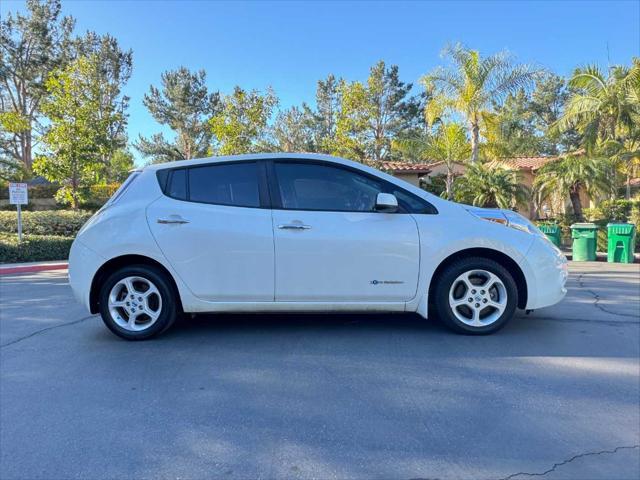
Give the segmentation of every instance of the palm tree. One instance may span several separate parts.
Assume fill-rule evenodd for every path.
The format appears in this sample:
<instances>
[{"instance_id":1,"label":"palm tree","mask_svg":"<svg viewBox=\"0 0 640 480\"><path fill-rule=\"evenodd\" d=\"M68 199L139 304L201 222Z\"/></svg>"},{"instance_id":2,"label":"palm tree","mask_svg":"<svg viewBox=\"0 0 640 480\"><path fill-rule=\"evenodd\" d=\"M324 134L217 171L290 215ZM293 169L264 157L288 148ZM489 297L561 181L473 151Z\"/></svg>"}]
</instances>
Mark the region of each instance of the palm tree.
<instances>
[{"instance_id":1,"label":"palm tree","mask_svg":"<svg viewBox=\"0 0 640 480\"><path fill-rule=\"evenodd\" d=\"M588 154L592 156L605 156L615 160L610 166L612 174L616 166L621 167L626 172L628 186L634 166L640 158L640 59L634 57L632 67L620 66L611 67L607 75L596 64L577 69L568 83L575 91L567 103L564 113L554 126L557 131L564 131L575 127L583 136L584 145Z\"/></svg>"},{"instance_id":2,"label":"palm tree","mask_svg":"<svg viewBox=\"0 0 640 480\"><path fill-rule=\"evenodd\" d=\"M635 124L634 117L638 115L638 102L637 97L640 80L640 59L634 59L634 67L617 66L611 67L608 76L596 65L589 65L583 68L576 69L568 84L574 91L573 95L569 98L563 114L556 124L557 129L564 131L575 126L584 137L585 147L590 151L601 142L612 140L621 140Z\"/></svg>"},{"instance_id":3,"label":"palm tree","mask_svg":"<svg viewBox=\"0 0 640 480\"><path fill-rule=\"evenodd\" d=\"M464 127L459 124L453 123L440 123L433 135L427 140L425 152L428 158L438 161L444 162L447 168L445 193L447 199L451 200L453 196L454 166L456 162L464 161L468 159L471 152L471 148L468 141Z\"/></svg>"},{"instance_id":4,"label":"palm tree","mask_svg":"<svg viewBox=\"0 0 640 480\"><path fill-rule=\"evenodd\" d=\"M459 178L455 185L454 193L456 201L472 204L476 206L495 208L513 208L518 202L526 202L529 195L528 189L520 183L517 172L497 166L489 166L481 164L470 164L464 176Z\"/></svg>"},{"instance_id":5,"label":"palm tree","mask_svg":"<svg viewBox=\"0 0 640 480\"><path fill-rule=\"evenodd\" d=\"M594 158L583 155L571 155L549 163L541 168L534 182L534 187L541 200L558 198L563 199L568 196L571 202L574 215L579 219L583 219L583 213L580 192L583 188L592 198L610 191L613 180L609 175L609 160L605 158Z\"/></svg>"},{"instance_id":6,"label":"palm tree","mask_svg":"<svg viewBox=\"0 0 640 480\"><path fill-rule=\"evenodd\" d=\"M443 108L432 106L434 110L452 110L466 118L471 144L471 163L477 162L479 154L480 128L484 115L495 102L500 102L508 93L514 93L519 89L528 87L539 74L532 66L524 64L514 64L510 55L505 51L483 58L478 51L469 49L459 44L445 48L442 54L451 60L452 64L451 68L437 68L421 80L433 102Z\"/></svg>"}]
</instances>

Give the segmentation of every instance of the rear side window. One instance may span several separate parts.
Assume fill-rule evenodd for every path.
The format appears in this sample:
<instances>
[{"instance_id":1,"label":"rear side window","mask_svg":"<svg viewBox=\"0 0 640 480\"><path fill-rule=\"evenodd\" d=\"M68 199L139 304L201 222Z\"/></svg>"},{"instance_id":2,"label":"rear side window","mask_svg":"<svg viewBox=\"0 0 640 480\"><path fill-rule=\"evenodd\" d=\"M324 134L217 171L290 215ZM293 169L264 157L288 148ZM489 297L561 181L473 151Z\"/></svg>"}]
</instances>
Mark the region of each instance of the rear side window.
<instances>
[{"instance_id":1,"label":"rear side window","mask_svg":"<svg viewBox=\"0 0 640 480\"><path fill-rule=\"evenodd\" d=\"M258 181L258 171L256 163L239 163L233 164L208 165L201 167L193 167L188 169L189 201L215 204L256 208L260 206L260 201Z\"/></svg>"},{"instance_id":2,"label":"rear side window","mask_svg":"<svg viewBox=\"0 0 640 480\"><path fill-rule=\"evenodd\" d=\"M182 200L187 200L187 180L186 169L178 169L170 172L165 193L170 197Z\"/></svg>"}]
</instances>

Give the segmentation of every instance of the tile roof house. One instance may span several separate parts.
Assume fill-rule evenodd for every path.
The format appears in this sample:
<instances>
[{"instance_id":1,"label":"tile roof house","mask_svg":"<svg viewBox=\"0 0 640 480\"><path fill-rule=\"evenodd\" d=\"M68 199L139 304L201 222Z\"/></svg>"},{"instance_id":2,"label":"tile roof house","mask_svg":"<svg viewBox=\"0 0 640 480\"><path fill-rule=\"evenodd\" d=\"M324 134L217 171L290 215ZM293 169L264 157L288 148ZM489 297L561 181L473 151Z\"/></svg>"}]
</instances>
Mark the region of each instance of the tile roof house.
<instances>
[{"instance_id":1,"label":"tile roof house","mask_svg":"<svg viewBox=\"0 0 640 480\"><path fill-rule=\"evenodd\" d=\"M493 164L500 165L510 169L514 169L522 171L529 171L533 172L539 169L548 163L556 160L560 157L540 156L518 156L520 157L505 158L499 159L491 163Z\"/></svg>"},{"instance_id":2,"label":"tile roof house","mask_svg":"<svg viewBox=\"0 0 640 480\"><path fill-rule=\"evenodd\" d=\"M427 176L432 172L432 164L426 163L419 163L395 161L384 161L378 168L390 174L416 186L420 186L420 178ZM371 166L377 167L375 164Z\"/></svg>"},{"instance_id":3,"label":"tile roof house","mask_svg":"<svg viewBox=\"0 0 640 480\"><path fill-rule=\"evenodd\" d=\"M421 186L421 179L427 179L436 175L446 174L447 170L445 162L431 162L417 163L393 161L383 162L379 168L416 186ZM535 178L539 169L548 164L561 158L557 156L518 156L516 157L502 158L489 162L488 166L495 166L517 171L521 183L531 191ZM529 218L536 218L540 216L539 206L534 203L533 198L528 202L517 206L518 212ZM454 175L464 175L468 164L462 162L454 162ZM592 200L584 190L581 194L582 203L585 207L593 204ZM566 211L566 204L551 206L551 210L557 212ZM634 179L631 189L640 187L640 179Z\"/></svg>"}]
</instances>

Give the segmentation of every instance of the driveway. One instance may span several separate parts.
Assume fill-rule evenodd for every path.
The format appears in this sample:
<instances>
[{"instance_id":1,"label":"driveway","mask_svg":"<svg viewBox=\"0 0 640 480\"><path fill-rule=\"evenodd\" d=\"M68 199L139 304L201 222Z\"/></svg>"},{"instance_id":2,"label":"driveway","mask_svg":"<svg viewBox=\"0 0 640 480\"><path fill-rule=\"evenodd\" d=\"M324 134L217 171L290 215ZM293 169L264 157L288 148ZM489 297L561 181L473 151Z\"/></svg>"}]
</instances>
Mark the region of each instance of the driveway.
<instances>
[{"instance_id":1,"label":"driveway","mask_svg":"<svg viewBox=\"0 0 640 480\"><path fill-rule=\"evenodd\" d=\"M158 340L130 344L110 334L97 316L88 316L72 298L65 271L3 277L0 281L0 475L1 479L132 478L335 478L524 479L540 476L551 479L637 479L640 474L640 266L599 263L572 263L568 298L558 306L519 316L499 334L486 337L460 337L414 315L243 315L203 316L181 322Z\"/></svg>"}]
</instances>

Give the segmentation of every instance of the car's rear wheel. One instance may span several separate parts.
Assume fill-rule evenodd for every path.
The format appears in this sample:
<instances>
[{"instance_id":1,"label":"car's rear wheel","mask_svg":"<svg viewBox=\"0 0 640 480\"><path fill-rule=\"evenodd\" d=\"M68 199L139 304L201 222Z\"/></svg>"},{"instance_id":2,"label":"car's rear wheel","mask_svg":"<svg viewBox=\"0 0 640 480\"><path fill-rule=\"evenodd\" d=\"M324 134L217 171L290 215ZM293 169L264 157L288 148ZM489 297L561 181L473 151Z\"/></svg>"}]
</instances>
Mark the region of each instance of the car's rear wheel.
<instances>
[{"instance_id":1,"label":"car's rear wheel","mask_svg":"<svg viewBox=\"0 0 640 480\"><path fill-rule=\"evenodd\" d=\"M460 333L471 334L490 334L500 329L513 317L517 304L517 286L510 272L500 264L490 259L480 257L463 259L448 266L437 279L434 301L438 317L448 327Z\"/></svg>"},{"instance_id":2,"label":"car's rear wheel","mask_svg":"<svg viewBox=\"0 0 640 480\"><path fill-rule=\"evenodd\" d=\"M177 300L175 291L163 272L156 268L146 265L135 265L122 268L111 274L102 285L99 295L99 305L102 318L106 326L114 333L122 338L129 340L141 340L150 338L163 332L171 326L177 317Z\"/></svg>"}]
</instances>

